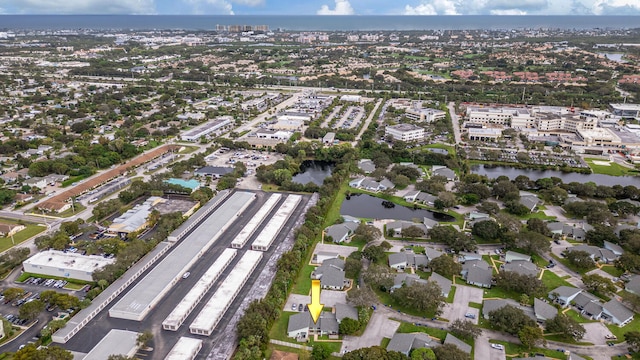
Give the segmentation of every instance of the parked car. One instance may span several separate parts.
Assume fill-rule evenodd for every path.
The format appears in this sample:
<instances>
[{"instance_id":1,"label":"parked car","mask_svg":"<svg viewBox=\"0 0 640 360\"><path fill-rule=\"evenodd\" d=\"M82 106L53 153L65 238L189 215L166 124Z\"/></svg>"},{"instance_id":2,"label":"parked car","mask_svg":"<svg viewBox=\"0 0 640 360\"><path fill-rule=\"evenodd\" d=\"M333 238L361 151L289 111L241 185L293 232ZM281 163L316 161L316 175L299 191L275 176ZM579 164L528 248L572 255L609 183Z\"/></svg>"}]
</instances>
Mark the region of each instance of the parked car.
<instances>
[{"instance_id":1,"label":"parked car","mask_svg":"<svg viewBox=\"0 0 640 360\"><path fill-rule=\"evenodd\" d=\"M471 313L466 313L465 316L465 318L475 319L476 318L475 314Z\"/></svg>"},{"instance_id":2,"label":"parked car","mask_svg":"<svg viewBox=\"0 0 640 360\"><path fill-rule=\"evenodd\" d=\"M504 346L500 344L496 344L492 343L491 346L492 348L500 350L504 350Z\"/></svg>"},{"instance_id":3,"label":"parked car","mask_svg":"<svg viewBox=\"0 0 640 360\"><path fill-rule=\"evenodd\" d=\"M182 279L185 279L189 277L190 276L190 272L185 272L182 277L184 278Z\"/></svg>"}]
</instances>

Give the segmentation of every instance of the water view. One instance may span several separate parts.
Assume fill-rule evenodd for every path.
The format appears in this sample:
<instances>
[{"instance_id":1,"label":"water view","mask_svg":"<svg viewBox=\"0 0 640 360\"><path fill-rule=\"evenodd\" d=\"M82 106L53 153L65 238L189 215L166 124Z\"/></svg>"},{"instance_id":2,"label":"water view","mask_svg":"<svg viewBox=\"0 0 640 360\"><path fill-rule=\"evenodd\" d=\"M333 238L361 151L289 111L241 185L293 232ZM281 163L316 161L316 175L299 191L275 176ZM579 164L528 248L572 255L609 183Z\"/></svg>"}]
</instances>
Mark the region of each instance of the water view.
<instances>
[{"instance_id":1,"label":"water view","mask_svg":"<svg viewBox=\"0 0 640 360\"><path fill-rule=\"evenodd\" d=\"M545 170L523 169L501 166L494 166L476 165L471 167L471 172L477 174L486 176L490 178L496 178L500 176L506 176L513 180L519 175L523 175L534 181L541 178L557 177L561 179L564 183L577 182L583 183L590 182L600 185L612 186L618 184L624 186L631 185L640 186L640 177L626 176L615 176L600 174L585 174L569 172L565 172L554 170Z\"/></svg>"},{"instance_id":2,"label":"water view","mask_svg":"<svg viewBox=\"0 0 640 360\"><path fill-rule=\"evenodd\" d=\"M312 182L320 186L322 185L325 178L331 176L332 171L335 166L335 164L328 162L307 160L302 163L300 168L301 172L293 176L292 180L294 183L305 184Z\"/></svg>"},{"instance_id":3,"label":"water view","mask_svg":"<svg viewBox=\"0 0 640 360\"><path fill-rule=\"evenodd\" d=\"M444 214L422 209L414 209L396 204L394 207L390 208L383 206L384 200L367 194L354 194L344 200L341 207L340 213L343 215L348 215L361 218L386 219L403 220L411 221L418 218L421 222L424 217L441 222L451 222L456 220L451 216Z\"/></svg>"}]
</instances>

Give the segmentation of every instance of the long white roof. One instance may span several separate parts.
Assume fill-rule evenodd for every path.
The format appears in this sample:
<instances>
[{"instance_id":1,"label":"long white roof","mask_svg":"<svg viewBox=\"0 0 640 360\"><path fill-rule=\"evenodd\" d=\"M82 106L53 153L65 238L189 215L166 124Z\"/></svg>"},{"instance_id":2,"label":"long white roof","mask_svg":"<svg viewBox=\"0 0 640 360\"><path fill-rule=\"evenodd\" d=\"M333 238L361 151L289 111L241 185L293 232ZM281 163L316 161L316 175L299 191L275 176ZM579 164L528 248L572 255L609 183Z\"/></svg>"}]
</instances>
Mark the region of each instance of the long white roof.
<instances>
[{"instance_id":1,"label":"long white roof","mask_svg":"<svg viewBox=\"0 0 640 360\"><path fill-rule=\"evenodd\" d=\"M289 195L273 217L271 219L264 228L253 243L251 247L269 247L301 200L303 196L299 195Z\"/></svg>"},{"instance_id":2,"label":"long white roof","mask_svg":"<svg viewBox=\"0 0 640 360\"><path fill-rule=\"evenodd\" d=\"M248 250L238 262L227 278L219 286L217 290L204 307L189 327L192 332L196 329L202 330L211 333L226 311L229 305L235 298L237 294L251 274L263 256L262 252Z\"/></svg>"},{"instance_id":3,"label":"long white roof","mask_svg":"<svg viewBox=\"0 0 640 360\"><path fill-rule=\"evenodd\" d=\"M235 238L232 242L232 246L240 248L244 246L251 236L262 222L275 206L282 196L283 195L278 193L272 195L268 198L260 209L246 225L241 231Z\"/></svg>"},{"instance_id":4,"label":"long white roof","mask_svg":"<svg viewBox=\"0 0 640 360\"><path fill-rule=\"evenodd\" d=\"M188 337L181 337L165 358L165 360L178 360L193 359L197 354L202 346L202 340Z\"/></svg>"}]
</instances>

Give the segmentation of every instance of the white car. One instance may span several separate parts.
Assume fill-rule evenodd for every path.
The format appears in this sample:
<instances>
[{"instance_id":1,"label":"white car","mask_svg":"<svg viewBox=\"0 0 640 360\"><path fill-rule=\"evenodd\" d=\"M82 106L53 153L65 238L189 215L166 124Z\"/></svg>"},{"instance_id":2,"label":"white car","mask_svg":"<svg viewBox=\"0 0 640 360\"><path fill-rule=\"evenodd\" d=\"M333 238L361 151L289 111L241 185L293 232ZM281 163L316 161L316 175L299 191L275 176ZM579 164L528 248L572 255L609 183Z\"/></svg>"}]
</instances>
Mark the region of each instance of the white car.
<instances>
[{"instance_id":1,"label":"white car","mask_svg":"<svg viewBox=\"0 0 640 360\"><path fill-rule=\"evenodd\" d=\"M492 343L491 346L492 348L500 350L504 350L504 346L500 344L496 344Z\"/></svg>"},{"instance_id":2,"label":"white car","mask_svg":"<svg viewBox=\"0 0 640 360\"><path fill-rule=\"evenodd\" d=\"M189 277L190 276L190 272L185 272L182 277L184 278L182 279L185 279Z\"/></svg>"}]
</instances>

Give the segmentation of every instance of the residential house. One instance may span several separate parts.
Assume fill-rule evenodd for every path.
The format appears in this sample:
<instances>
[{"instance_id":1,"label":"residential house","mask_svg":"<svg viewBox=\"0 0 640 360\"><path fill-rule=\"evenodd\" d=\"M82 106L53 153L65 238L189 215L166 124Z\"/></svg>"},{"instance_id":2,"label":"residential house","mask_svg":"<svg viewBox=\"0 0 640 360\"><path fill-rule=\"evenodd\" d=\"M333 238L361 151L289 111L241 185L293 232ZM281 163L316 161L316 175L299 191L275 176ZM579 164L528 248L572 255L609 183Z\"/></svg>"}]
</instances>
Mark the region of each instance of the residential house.
<instances>
[{"instance_id":1,"label":"residential house","mask_svg":"<svg viewBox=\"0 0 640 360\"><path fill-rule=\"evenodd\" d=\"M47 201L37 205L37 208L48 212L61 213L72 208L70 203L54 201Z\"/></svg>"},{"instance_id":2,"label":"residential house","mask_svg":"<svg viewBox=\"0 0 640 360\"><path fill-rule=\"evenodd\" d=\"M372 160L370 159L360 159L358 163L358 168L364 172L366 174L368 174L374 171L375 171L376 167Z\"/></svg>"},{"instance_id":3,"label":"residential house","mask_svg":"<svg viewBox=\"0 0 640 360\"><path fill-rule=\"evenodd\" d=\"M604 243L603 247L606 249L611 251L614 255L618 257L624 253L624 251L621 246L618 245L610 242L608 241L604 241Z\"/></svg>"},{"instance_id":4,"label":"residential house","mask_svg":"<svg viewBox=\"0 0 640 360\"><path fill-rule=\"evenodd\" d=\"M368 191L372 191L376 192L379 191L383 191L390 188L394 188L396 186L392 182L387 179L386 178L379 182L371 178L367 177L359 177L349 182L349 186L351 187L363 189Z\"/></svg>"},{"instance_id":5,"label":"residential house","mask_svg":"<svg viewBox=\"0 0 640 360\"><path fill-rule=\"evenodd\" d=\"M27 185L31 187L36 187L42 190L43 189L48 185L47 179L40 177L34 177L23 181L23 185Z\"/></svg>"},{"instance_id":6,"label":"residential house","mask_svg":"<svg viewBox=\"0 0 640 360\"><path fill-rule=\"evenodd\" d=\"M505 254L505 263L509 263L515 260L531 261L531 256L512 251L507 251Z\"/></svg>"},{"instance_id":7,"label":"residential house","mask_svg":"<svg viewBox=\"0 0 640 360\"><path fill-rule=\"evenodd\" d=\"M403 197L404 200L408 202L414 202L416 201L416 197L422 192L418 190L414 190L416 191L410 191L406 193Z\"/></svg>"},{"instance_id":8,"label":"residential house","mask_svg":"<svg viewBox=\"0 0 640 360\"><path fill-rule=\"evenodd\" d=\"M333 259L337 259L339 258L339 254L331 252L325 252L319 251L321 252L315 253L313 259L313 263L322 265L325 260Z\"/></svg>"},{"instance_id":9,"label":"residential house","mask_svg":"<svg viewBox=\"0 0 640 360\"><path fill-rule=\"evenodd\" d=\"M534 313L536 318L538 322L545 322L546 320L553 319L558 313L558 309L544 301L536 298L534 300Z\"/></svg>"},{"instance_id":10,"label":"residential house","mask_svg":"<svg viewBox=\"0 0 640 360\"><path fill-rule=\"evenodd\" d=\"M597 309L594 307L599 307L601 308L600 301L598 298L591 294L586 292L581 292L573 299L572 303L580 312L589 316L594 316L600 313L601 309Z\"/></svg>"},{"instance_id":11,"label":"residential house","mask_svg":"<svg viewBox=\"0 0 640 360\"><path fill-rule=\"evenodd\" d=\"M563 307L568 307L573 301L583 290L577 288L566 286L561 286L554 289L547 294L549 298Z\"/></svg>"},{"instance_id":12,"label":"residential house","mask_svg":"<svg viewBox=\"0 0 640 360\"><path fill-rule=\"evenodd\" d=\"M448 297L451 290L452 285L452 281L435 272L432 272L431 276L429 277L429 281L434 282L440 287L442 291L442 295L445 297Z\"/></svg>"},{"instance_id":13,"label":"residential house","mask_svg":"<svg viewBox=\"0 0 640 360\"><path fill-rule=\"evenodd\" d=\"M616 299L612 299L606 303L602 307L602 313L600 317L605 320L609 321L621 327L624 326L633 320L634 312L629 309Z\"/></svg>"},{"instance_id":14,"label":"residential house","mask_svg":"<svg viewBox=\"0 0 640 360\"><path fill-rule=\"evenodd\" d=\"M425 247L425 254L428 260L428 262L432 261L432 260L441 256L445 253L441 251L430 247Z\"/></svg>"},{"instance_id":15,"label":"residential house","mask_svg":"<svg viewBox=\"0 0 640 360\"><path fill-rule=\"evenodd\" d=\"M1 179L6 183L12 183L17 181L21 178L25 178L22 175L17 172L16 172L10 171L12 172L7 172L1 175L0 174L0 179Z\"/></svg>"},{"instance_id":16,"label":"residential house","mask_svg":"<svg viewBox=\"0 0 640 360\"><path fill-rule=\"evenodd\" d=\"M477 253L465 252L461 252L459 253L458 254L458 261L463 264L467 262L467 261L476 260L482 260L482 255Z\"/></svg>"},{"instance_id":17,"label":"residential house","mask_svg":"<svg viewBox=\"0 0 640 360\"><path fill-rule=\"evenodd\" d=\"M580 241L584 241L587 231L588 231L594 228L585 222L578 223L573 225L560 222L548 222L547 227L554 236L561 237L569 238Z\"/></svg>"},{"instance_id":18,"label":"residential house","mask_svg":"<svg viewBox=\"0 0 640 360\"><path fill-rule=\"evenodd\" d=\"M467 227L473 227L476 223L484 221L493 221L490 216L489 214L474 211L467 214L466 219L468 223L467 222Z\"/></svg>"},{"instance_id":19,"label":"residential house","mask_svg":"<svg viewBox=\"0 0 640 360\"><path fill-rule=\"evenodd\" d=\"M34 199L33 195L30 194L18 193L15 197L16 202L20 203L24 203L32 201Z\"/></svg>"},{"instance_id":20,"label":"residential house","mask_svg":"<svg viewBox=\"0 0 640 360\"><path fill-rule=\"evenodd\" d=\"M415 191L411 191L404 195L403 197L405 201L410 202L422 203L433 206L438 198L439 197L417 190Z\"/></svg>"},{"instance_id":21,"label":"residential house","mask_svg":"<svg viewBox=\"0 0 640 360\"><path fill-rule=\"evenodd\" d=\"M534 211L535 209L538 205L542 204L542 202L535 194L523 191L520 191L520 198L519 203L529 209L529 211Z\"/></svg>"},{"instance_id":22,"label":"residential house","mask_svg":"<svg viewBox=\"0 0 640 360\"><path fill-rule=\"evenodd\" d=\"M0 221L0 236L5 237L9 237L14 235L20 231L24 230L27 226L19 224L1 223Z\"/></svg>"},{"instance_id":23,"label":"residential house","mask_svg":"<svg viewBox=\"0 0 640 360\"><path fill-rule=\"evenodd\" d=\"M297 313L289 317L287 332L288 337L295 338L306 338L309 334L309 328L310 318L309 314L305 312Z\"/></svg>"},{"instance_id":24,"label":"residential house","mask_svg":"<svg viewBox=\"0 0 640 360\"><path fill-rule=\"evenodd\" d=\"M67 175L54 174L50 174L44 177L48 184L53 185L60 184L65 181L69 179L69 176Z\"/></svg>"},{"instance_id":25,"label":"residential house","mask_svg":"<svg viewBox=\"0 0 640 360\"><path fill-rule=\"evenodd\" d=\"M513 260L512 262L504 264L500 267L505 271L508 272L513 272L517 273L521 275L536 277L539 272L539 268L533 263L529 261L521 260Z\"/></svg>"},{"instance_id":26,"label":"residential house","mask_svg":"<svg viewBox=\"0 0 640 360\"><path fill-rule=\"evenodd\" d=\"M625 290L636 295L640 296L640 275L634 275L630 280L630 281L626 283L625 288Z\"/></svg>"},{"instance_id":27,"label":"residential house","mask_svg":"<svg viewBox=\"0 0 640 360\"><path fill-rule=\"evenodd\" d=\"M334 335L338 334L338 329L339 327L336 315L328 312L322 312L317 323L314 323L312 317L306 312L301 312L290 316L287 328L287 336L293 338L306 338L310 335L315 334L322 335Z\"/></svg>"},{"instance_id":28,"label":"residential house","mask_svg":"<svg viewBox=\"0 0 640 360\"><path fill-rule=\"evenodd\" d=\"M611 263L615 261L618 257L611 250L590 245L580 245L567 248L566 252L578 251L582 251L587 252L594 261L601 261L605 263Z\"/></svg>"},{"instance_id":29,"label":"residential house","mask_svg":"<svg viewBox=\"0 0 640 360\"><path fill-rule=\"evenodd\" d=\"M527 306L523 306L514 300L510 299L491 299L489 300L484 300L482 310L482 314L485 319L488 319L490 313L503 307L509 305L521 310L526 315L532 319L536 321L536 317L532 308Z\"/></svg>"},{"instance_id":30,"label":"residential house","mask_svg":"<svg viewBox=\"0 0 640 360\"><path fill-rule=\"evenodd\" d=\"M338 290L342 290L349 285L349 281L345 279L344 264L344 260L337 258L339 259L329 259L324 261L322 265L314 270L311 275L311 279L319 279L323 289Z\"/></svg>"},{"instance_id":31,"label":"residential house","mask_svg":"<svg viewBox=\"0 0 640 360\"><path fill-rule=\"evenodd\" d=\"M468 354L470 354L472 349L472 346L467 344L450 333L447 333L447 334L445 338L444 344L452 344L454 345L464 352Z\"/></svg>"},{"instance_id":32,"label":"residential house","mask_svg":"<svg viewBox=\"0 0 640 360\"><path fill-rule=\"evenodd\" d=\"M408 356L411 351L412 350L420 348L429 348L434 347L439 345L439 342L435 340L425 333L412 333L408 334L402 333L396 333L392 338L387 346L387 351L396 351Z\"/></svg>"},{"instance_id":33,"label":"residential house","mask_svg":"<svg viewBox=\"0 0 640 360\"><path fill-rule=\"evenodd\" d=\"M394 278L394 284L389 291L392 292L397 289L401 288L404 285L410 286L414 283L427 283L427 280L421 279L418 275L405 273L398 273Z\"/></svg>"},{"instance_id":34,"label":"residential house","mask_svg":"<svg viewBox=\"0 0 640 360\"><path fill-rule=\"evenodd\" d=\"M423 231L422 236L425 236L428 230L429 230L424 224L411 222L412 221L397 220L399 221L394 221L386 224L387 231L393 230L394 236L398 237L402 236L402 230L413 226L418 228Z\"/></svg>"},{"instance_id":35,"label":"residential house","mask_svg":"<svg viewBox=\"0 0 640 360\"><path fill-rule=\"evenodd\" d=\"M347 304L339 303L335 303L335 312L337 323L341 323L343 319L348 318L358 321L359 317L358 316L358 312L357 308Z\"/></svg>"},{"instance_id":36,"label":"residential house","mask_svg":"<svg viewBox=\"0 0 640 360\"><path fill-rule=\"evenodd\" d=\"M434 165L432 168L432 176L441 176L445 177L448 181L452 181L456 180L457 177L454 171L445 166L438 165Z\"/></svg>"},{"instance_id":37,"label":"residential house","mask_svg":"<svg viewBox=\"0 0 640 360\"><path fill-rule=\"evenodd\" d=\"M461 275L465 281L469 284L487 288L491 288L493 275L491 266L482 260L473 260L463 263L462 268Z\"/></svg>"},{"instance_id":38,"label":"residential house","mask_svg":"<svg viewBox=\"0 0 640 360\"><path fill-rule=\"evenodd\" d=\"M325 237L331 237L332 241L336 243L341 243L349 239L349 238L355 231L360 224L348 221L339 224L335 224L330 226L325 229L324 234Z\"/></svg>"},{"instance_id":39,"label":"residential house","mask_svg":"<svg viewBox=\"0 0 640 360\"><path fill-rule=\"evenodd\" d=\"M394 269L399 270L403 270L407 268L415 268L413 269L423 268L427 266L429 261L428 256L421 254L415 254L409 251L404 252L389 254L388 260L389 266Z\"/></svg>"}]
</instances>

